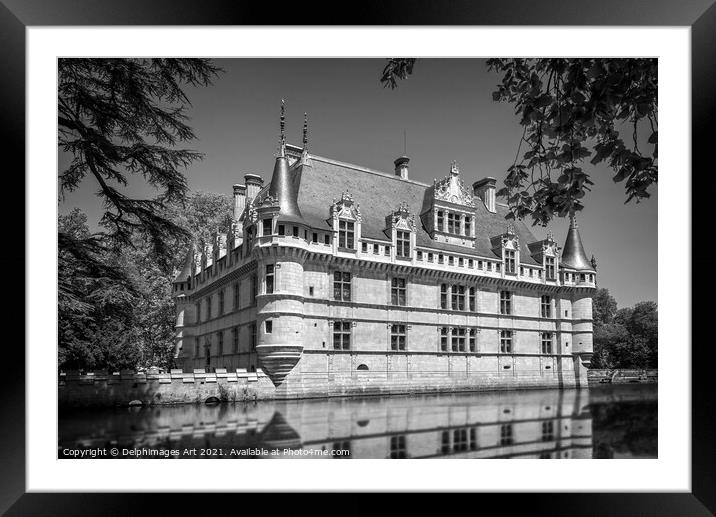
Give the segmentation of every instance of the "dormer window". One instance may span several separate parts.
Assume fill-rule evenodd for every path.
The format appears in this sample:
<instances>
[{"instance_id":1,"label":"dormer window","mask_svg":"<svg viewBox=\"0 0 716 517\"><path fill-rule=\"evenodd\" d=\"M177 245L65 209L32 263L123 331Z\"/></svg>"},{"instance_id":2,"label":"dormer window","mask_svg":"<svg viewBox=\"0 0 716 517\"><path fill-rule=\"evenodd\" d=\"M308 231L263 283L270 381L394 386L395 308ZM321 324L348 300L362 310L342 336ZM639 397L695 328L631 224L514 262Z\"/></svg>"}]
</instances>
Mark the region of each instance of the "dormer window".
<instances>
[{"instance_id":1,"label":"dormer window","mask_svg":"<svg viewBox=\"0 0 716 517\"><path fill-rule=\"evenodd\" d=\"M555 271L555 261L554 257L545 257L545 264L546 280L556 280Z\"/></svg>"},{"instance_id":2,"label":"dormer window","mask_svg":"<svg viewBox=\"0 0 716 517\"><path fill-rule=\"evenodd\" d=\"M270 218L266 218L264 219L263 220L263 236L268 236L272 235L272 219Z\"/></svg>"},{"instance_id":3,"label":"dormer window","mask_svg":"<svg viewBox=\"0 0 716 517\"><path fill-rule=\"evenodd\" d=\"M470 216L466 216L465 219L465 235L468 236L472 236L472 220Z\"/></svg>"},{"instance_id":4,"label":"dormer window","mask_svg":"<svg viewBox=\"0 0 716 517\"><path fill-rule=\"evenodd\" d=\"M341 220L339 222L339 248L345 248L354 249L355 223L351 221Z\"/></svg>"},{"instance_id":5,"label":"dormer window","mask_svg":"<svg viewBox=\"0 0 716 517\"><path fill-rule=\"evenodd\" d=\"M438 231L442 231L444 227L444 213L442 210L438 210L437 213L437 228L436 228Z\"/></svg>"},{"instance_id":6,"label":"dormer window","mask_svg":"<svg viewBox=\"0 0 716 517\"><path fill-rule=\"evenodd\" d=\"M504 250L505 268L505 272L511 274L516 274L516 267L515 250Z\"/></svg>"},{"instance_id":7,"label":"dormer window","mask_svg":"<svg viewBox=\"0 0 716 517\"><path fill-rule=\"evenodd\" d=\"M457 215L452 213L447 213L447 219L448 227L447 229L448 233L455 234L459 233L459 220Z\"/></svg>"},{"instance_id":8,"label":"dormer window","mask_svg":"<svg viewBox=\"0 0 716 517\"><path fill-rule=\"evenodd\" d=\"M396 233L396 256L401 257L407 258L411 256L410 247L410 232L397 230Z\"/></svg>"},{"instance_id":9,"label":"dormer window","mask_svg":"<svg viewBox=\"0 0 716 517\"><path fill-rule=\"evenodd\" d=\"M343 192L340 199L333 201L330 210L330 217L327 222L332 226L333 230L338 237L338 249L355 249L356 244L361 238L361 224L362 218L358 204L354 202L352 195L347 192Z\"/></svg>"}]
</instances>

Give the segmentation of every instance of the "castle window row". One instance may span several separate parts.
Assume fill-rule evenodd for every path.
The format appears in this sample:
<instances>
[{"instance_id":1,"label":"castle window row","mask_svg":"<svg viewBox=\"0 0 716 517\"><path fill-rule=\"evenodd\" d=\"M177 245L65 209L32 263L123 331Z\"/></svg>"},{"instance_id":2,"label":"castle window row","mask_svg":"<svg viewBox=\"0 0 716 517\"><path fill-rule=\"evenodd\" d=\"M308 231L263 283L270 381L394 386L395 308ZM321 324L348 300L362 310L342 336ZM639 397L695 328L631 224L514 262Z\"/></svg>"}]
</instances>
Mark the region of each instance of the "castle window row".
<instances>
[{"instance_id":1,"label":"castle window row","mask_svg":"<svg viewBox=\"0 0 716 517\"><path fill-rule=\"evenodd\" d=\"M471 216L442 209L436 210L436 230L441 232L459 236L472 236L472 220Z\"/></svg>"},{"instance_id":2,"label":"castle window row","mask_svg":"<svg viewBox=\"0 0 716 517\"><path fill-rule=\"evenodd\" d=\"M224 330L209 334L197 336L195 346L194 353L195 357L202 357L202 350L204 352L203 356L208 359L213 356L220 356L238 353L240 344L239 340L240 330L241 326L235 326L230 329L231 339L231 349L225 349L224 344ZM249 342L250 350L255 350L257 343L257 331L256 322L253 322L243 326L249 326ZM214 343L216 343L216 354L212 353Z\"/></svg>"},{"instance_id":3,"label":"castle window row","mask_svg":"<svg viewBox=\"0 0 716 517\"><path fill-rule=\"evenodd\" d=\"M212 295L208 295L202 300L198 300L195 304L196 323L206 322L214 318L222 316L229 313L226 307L226 287L217 291L218 309L216 314L213 313ZM231 285L233 304L233 311L237 311L242 309L240 302L240 282L236 281ZM256 305L257 285L257 279L255 274L249 280L252 297L248 306L252 306ZM274 274L273 265L267 265L266 270L267 292L273 292L273 276Z\"/></svg>"}]
</instances>

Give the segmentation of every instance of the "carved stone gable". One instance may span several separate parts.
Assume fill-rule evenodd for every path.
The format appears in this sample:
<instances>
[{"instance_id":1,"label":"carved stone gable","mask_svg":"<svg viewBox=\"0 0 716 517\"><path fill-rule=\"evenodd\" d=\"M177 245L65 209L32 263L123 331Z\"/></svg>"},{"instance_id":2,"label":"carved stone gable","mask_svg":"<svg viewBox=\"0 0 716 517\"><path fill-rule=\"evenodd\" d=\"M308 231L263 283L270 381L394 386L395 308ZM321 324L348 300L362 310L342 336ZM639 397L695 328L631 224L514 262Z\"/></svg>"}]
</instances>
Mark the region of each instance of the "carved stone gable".
<instances>
[{"instance_id":1,"label":"carved stone gable","mask_svg":"<svg viewBox=\"0 0 716 517\"><path fill-rule=\"evenodd\" d=\"M350 219L361 222L362 218L359 204L355 203L351 194L347 192L343 192L339 200L334 199L330 209L330 218L346 219Z\"/></svg>"},{"instance_id":2,"label":"carved stone gable","mask_svg":"<svg viewBox=\"0 0 716 517\"><path fill-rule=\"evenodd\" d=\"M402 202L398 208L392 213L386 217L386 228L389 229L395 228L396 229L410 231L416 231L415 215L410 213L408 206L406 202Z\"/></svg>"},{"instance_id":3,"label":"carved stone gable","mask_svg":"<svg viewBox=\"0 0 716 517\"><path fill-rule=\"evenodd\" d=\"M434 199L438 201L445 201L456 204L474 208L473 197L460 178L460 172L457 163L453 161L451 165L450 174L441 180L434 179Z\"/></svg>"}]
</instances>

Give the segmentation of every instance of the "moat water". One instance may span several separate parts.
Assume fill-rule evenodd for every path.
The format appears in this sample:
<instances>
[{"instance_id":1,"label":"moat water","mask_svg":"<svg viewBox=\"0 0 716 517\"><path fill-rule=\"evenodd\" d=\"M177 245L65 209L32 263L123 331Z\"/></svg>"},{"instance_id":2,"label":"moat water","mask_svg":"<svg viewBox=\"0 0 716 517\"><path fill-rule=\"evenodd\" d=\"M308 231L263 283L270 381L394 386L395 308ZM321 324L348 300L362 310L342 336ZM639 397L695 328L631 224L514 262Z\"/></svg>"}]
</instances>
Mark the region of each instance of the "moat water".
<instances>
[{"instance_id":1,"label":"moat water","mask_svg":"<svg viewBox=\"0 0 716 517\"><path fill-rule=\"evenodd\" d=\"M594 387L588 390L539 390L405 397L284 401L263 401L254 403L90 410L65 410L60 413L58 457L131 457L231 459L286 457L339 459L362 458L526 458L553 459L592 458L657 458L657 384L626 384Z\"/></svg>"}]
</instances>

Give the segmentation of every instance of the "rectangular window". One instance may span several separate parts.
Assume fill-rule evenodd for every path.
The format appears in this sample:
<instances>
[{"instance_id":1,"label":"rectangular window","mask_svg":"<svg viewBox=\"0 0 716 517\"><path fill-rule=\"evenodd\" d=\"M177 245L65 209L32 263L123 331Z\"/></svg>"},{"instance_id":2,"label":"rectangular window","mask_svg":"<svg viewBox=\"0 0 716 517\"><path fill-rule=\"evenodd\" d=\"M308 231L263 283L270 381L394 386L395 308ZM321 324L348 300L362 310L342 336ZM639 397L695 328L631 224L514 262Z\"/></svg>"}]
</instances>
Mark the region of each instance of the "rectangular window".
<instances>
[{"instance_id":1,"label":"rectangular window","mask_svg":"<svg viewBox=\"0 0 716 517\"><path fill-rule=\"evenodd\" d=\"M333 325L333 341L334 349L339 350L350 350L351 333L352 325L351 321L335 321Z\"/></svg>"},{"instance_id":2,"label":"rectangular window","mask_svg":"<svg viewBox=\"0 0 716 517\"><path fill-rule=\"evenodd\" d=\"M207 311L207 320L210 320L212 317L212 299L210 294L206 299Z\"/></svg>"},{"instance_id":3,"label":"rectangular window","mask_svg":"<svg viewBox=\"0 0 716 517\"><path fill-rule=\"evenodd\" d=\"M493 267L494 271L498 272L498 274L501 270L501 264L499 263L493 263Z\"/></svg>"},{"instance_id":4,"label":"rectangular window","mask_svg":"<svg viewBox=\"0 0 716 517\"><path fill-rule=\"evenodd\" d=\"M440 308L443 309L448 309L448 289L447 284L441 284L440 291Z\"/></svg>"},{"instance_id":5,"label":"rectangular window","mask_svg":"<svg viewBox=\"0 0 716 517\"><path fill-rule=\"evenodd\" d=\"M515 251L511 250L504 250L505 268L505 273L515 274L516 268Z\"/></svg>"},{"instance_id":6,"label":"rectangular window","mask_svg":"<svg viewBox=\"0 0 716 517\"><path fill-rule=\"evenodd\" d=\"M312 242L314 243L318 243L318 233L314 232L312 234Z\"/></svg>"},{"instance_id":7,"label":"rectangular window","mask_svg":"<svg viewBox=\"0 0 716 517\"><path fill-rule=\"evenodd\" d=\"M266 273L265 276L266 294L272 294L274 291L274 264L268 264L265 269Z\"/></svg>"},{"instance_id":8,"label":"rectangular window","mask_svg":"<svg viewBox=\"0 0 716 517\"><path fill-rule=\"evenodd\" d=\"M500 313L506 315L512 314L512 293L508 291L500 291Z\"/></svg>"},{"instance_id":9,"label":"rectangular window","mask_svg":"<svg viewBox=\"0 0 716 517\"><path fill-rule=\"evenodd\" d=\"M293 226L293 237L298 237L299 235L299 228L297 226Z\"/></svg>"},{"instance_id":10,"label":"rectangular window","mask_svg":"<svg viewBox=\"0 0 716 517\"><path fill-rule=\"evenodd\" d=\"M476 345L476 336L477 332L475 328L471 328L469 331L469 343L468 341L469 351L474 354L477 350Z\"/></svg>"},{"instance_id":11,"label":"rectangular window","mask_svg":"<svg viewBox=\"0 0 716 517\"><path fill-rule=\"evenodd\" d=\"M444 227L444 216L443 211L437 211L437 226L436 230L439 231L443 231Z\"/></svg>"},{"instance_id":12,"label":"rectangular window","mask_svg":"<svg viewBox=\"0 0 716 517\"><path fill-rule=\"evenodd\" d=\"M483 262L480 260L478 260L477 267L478 269L482 270L483 268Z\"/></svg>"},{"instance_id":13,"label":"rectangular window","mask_svg":"<svg viewBox=\"0 0 716 517\"><path fill-rule=\"evenodd\" d=\"M474 263L473 259L469 259L468 262L468 266L469 268L473 268L474 267Z\"/></svg>"},{"instance_id":14,"label":"rectangular window","mask_svg":"<svg viewBox=\"0 0 716 517\"><path fill-rule=\"evenodd\" d=\"M451 266L455 265L454 264L454 258L453 256L449 256L448 259L448 264Z\"/></svg>"},{"instance_id":15,"label":"rectangular window","mask_svg":"<svg viewBox=\"0 0 716 517\"><path fill-rule=\"evenodd\" d=\"M379 245L375 244L373 246L373 254L379 254Z\"/></svg>"},{"instance_id":16,"label":"rectangular window","mask_svg":"<svg viewBox=\"0 0 716 517\"><path fill-rule=\"evenodd\" d=\"M465 235L467 236L471 236L472 230L471 226L472 224L471 217L466 215L465 220Z\"/></svg>"},{"instance_id":17,"label":"rectangular window","mask_svg":"<svg viewBox=\"0 0 716 517\"><path fill-rule=\"evenodd\" d=\"M452 293L451 300L452 310L456 310L465 311L465 286L459 285L453 285L451 288Z\"/></svg>"},{"instance_id":18,"label":"rectangular window","mask_svg":"<svg viewBox=\"0 0 716 517\"><path fill-rule=\"evenodd\" d=\"M225 296L225 292L223 289L218 292L218 314L219 316L224 314L225 305L224 300Z\"/></svg>"},{"instance_id":19,"label":"rectangular window","mask_svg":"<svg viewBox=\"0 0 716 517\"><path fill-rule=\"evenodd\" d=\"M345 248L354 249L354 227L355 223L353 222L341 220L339 223L339 248Z\"/></svg>"},{"instance_id":20,"label":"rectangular window","mask_svg":"<svg viewBox=\"0 0 716 517\"><path fill-rule=\"evenodd\" d=\"M278 235L280 236L284 236L285 234L285 225L281 224L279 224L278 227Z\"/></svg>"},{"instance_id":21,"label":"rectangular window","mask_svg":"<svg viewBox=\"0 0 716 517\"><path fill-rule=\"evenodd\" d=\"M554 440L554 421L549 421L545 422L542 422L542 441L550 441Z\"/></svg>"},{"instance_id":22,"label":"rectangular window","mask_svg":"<svg viewBox=\"0 0 716 517\"><path fill-rule=\"evenodd\" d=\"M390 440L390 459L403 459L407 457L406 452L406 438L404 434L399 436L392 436Z\"/></svg>"},{"instance_id":23,"label":"rectangular window","mask_svg":"<svg viewBox=\"0 0 716 517\"><path fill-rule=\"evenodd\" d=\"M509 445L513 445L513 431L512 424L505 424L501 426L501 438L500 442L502 446Z\"/></svg>"},{"instance_id":24,"label":"rectangular window","mask_svg":"<svg viewBox=\"0 0 716 517\"><path fill-rule=\"evenodd\" d=\"M272 233L272 219L270 218L265 218L267 219L263 219L263 236L270 236Z\"/></svg>"},{"instance_id":25,"label":"rectangular window","mask_svg":"<svg viewBox=\"0 0 716 517\"><path fill-rule=\"evenodd\" d=\"M392 324L391 327L391 350L406 350L406 325L402 324Z\"/></svg>"},{"instance_id":26,"label":"rectangular window","mask_svg":"<svg viewBox=\"0 0 716 517\"><path fill-rule=\"evenodd\" d=\"M465 339L466 329L461 327L452 327L452 337L451 348L453 352L465 352Z\"/></svg>"},{"instance_id":27,"label":"rectangular window","mask_svg":"<svg viewBox=\"0 0 716 517\"><path fill-rule=\"evenodd\" d=\"M464 267L464 260L463 258L459 258L458 261L458 266L460 267Z\"/></svg>"},{"instance_id":28,"label":"rectangular window","mask_svg":"<svg viewBox=\"0 0 716 517\"><path fill-rule=\"evenodd\" d=\"M351 301L351 272L334 271L334 300L343 301Z\"/></svg>"},{"instance_id":29,"label":"rectangular window","mask_svg":"<svg viewBox=\"0 0 716 517\"><path fill-rule=\"evenodd\" d=\"M201 304L202 303L198 302L195 304L196 318L196 322L199 323L201 322Z\"/></svg>"},{"instance_id":30,"label":"rectangular window","mask_svg":"<svg viewBox=\"0 0 716 517\"><path fill-rule=\"evenodd\" d=\"M500 353L512 353L512 331L508 330L500 330Z\"/></svg>"},{"instance_id":31,"label":"rectangular window","mask_svg":"<svg viewBox=\"0 0 716 517\"><path fill-rule=\"evenodd\" d=\"M545 257L545 262L546 280L555 280L555 259L552 257Z\"/></svg>"},{"instance_id":32,"label":"rectangular window","mask_svg":"<svg viewBox=\"0 0 716 517\"><path fill-rule=\"evenodd\" d=\"M551 318L551 297L547 295L543 295L541 298L541 317L546 318Z\"/></svg>"},{"instance_id":33,"label":"rectangular window","mask_svg":"<svg viewBox=\"0 0 716 517\"><path fill-rule=\"evenodd\" d=\"M440 351L445 352L449 351L448 350L448 327L441 327L440 330Z\"/></svg>"},{"instance_id":34,"label":"rectangular window","mask_svg":"<svg viewBox=\"0 0 716 517\"><path fill-rule=\"evenodd\" d=\"M440 264L444 264L444 256L441 254L439 254L438 257L438 263Z\"/></svg>"},{"instance_id":35,"label":"rectangular window","mask_svg":"<svg viewBox=\"0 0 716 517\"><path fill-rule=\"evenodd\" d=\"M329 245L330 243L330 236L327 234L325 234L324 237L324 243L325 245Z\"/></svg>"},{"instance_id":36,"label":"rectangular window","mask_svg":"<svg viewBox=\"0 0 716 517\"><path fill-rule=\"evenodd\" d=\"M417 260L422 261L423 259L423 252L421 251L417 251Z\"/></svg>"},{"instance_id":37,"label":"rectangular window","mask_svg":"<svg viewBox=\"0 0 716 517\"><path fill-rule=\"evenodd\" d=\"M390 245L386 245L385 247L384 245L384 255L386 256L390 256L390 251L391 247Z\"/></svg>"},{"instance_id":38,"label":"rectangular window","mask_svg":"<svg viewBox=\"0 0 716 517\"><path fill-rule=\"evenodd\" d=\"M240 294L239 283L238 281L234 283L233 292L233 307L235 311L239 309L240 298Z\"/></svg>"},{"instance_id":39,"label":"rectangular window","mask_svg":"<svg viewBox=\"0 0 716 517\"><path fill-rule=\"evenodd\" d=\"M256 322L252 322L250 326L250 331L251 339L250 337L251 349L255 351L257 344L257 329Z\"/></svg>"},{"instance_id":40,"label":"rectangular window","mask_svg":"<svg viewBox=\"0 0 716 517\"><path fill-rule=\"evenodd\" d=\"M219 331L218 333L217 331L217 343L218 341L217 355L219 356L223 355L224 351L223 350L223 340L224 336L223 335L223 331Z\"/></svg>"},{"instance_id":41,"label":"rectangular window","mask_svg":"<svg viewBox=\"0 0 716 517\"><path fill-rule=\"evenodd\" d=\"M396 231L396 256L405 258L410 257L410 232L402 231Z\"/></svg>"},{"instance_id":42,"label":"rectangular window","mask_svg":"<svg viewBox=\"0 0 716 517\"><path fill-rule=\"evenodd\" d=\"M542 332L541 335L541 354L552 354L552 332Z\"/></svg>"},{"instance_id":43,"label":"rectangular window","mask_svg":"<svg viewBox=\"0 0 716 517\"><path fill-rule=\"evenodd\" d=\"M406 304L407 293L406 280L405 278L392 278L391 283L391 304L394 305L405 306Z\"/></svg>"},{"instance_id":44,"label":"rectangular window","mask_svg":"<svg viewBox=\"0 0 716 517\"><path fill-rule=\"evenodd\" d=\"M457 215L452 213L447 214L448 233L455 234L459 233L459 223Z\"/></svg>"},{"instance_id":45,"label":"rectangular window","mask_svg":"<svg viewBox=\"0 0 716 517\"><path fill-rule=\"evenodd\" d=\"M362 244L362 251L363 253L367 253L367 248L368 250L367 244L368 243L364 242Z\"/></svg>"},{"instance_id":46,"label":"rectangular window","mask_svg":"<svg viewBox=\"0 0 716 517\"><path fill-rule=\"evenodd\" d=\"M428 253L428 262L433 262L433 255L432 253Z\"/></svg>"},{"instance_id":47,"label":"rectangular window","mask_svg":"<svg viewBox=\"0 0 716 517\"><path fill-rule=\"evenodd\" d=\"M265 333L267 334L271 334L272 332L272 320L266 320L265 323Z\"/></svg>"},{"instance_id":48,"label":"rectangular window","mask_svg":"<svg viewBox=\"0 0 716 517\"><path fill-rule=\"evenodd\" d=\"M239 328L235 326L232 330L232 340L233 352L237 354L239 347Z\"/></svg>"},{"instance_id":49,"label":"rectangular window","mask_svg":"<svg viewBox=\"0 0 716 517\"><path fill-rule=\"evenodd\" d=\"M470 287L469 290L469 310L472 312L476 312L476 288L474 287Z\"/></svg>"}]
</instances>

